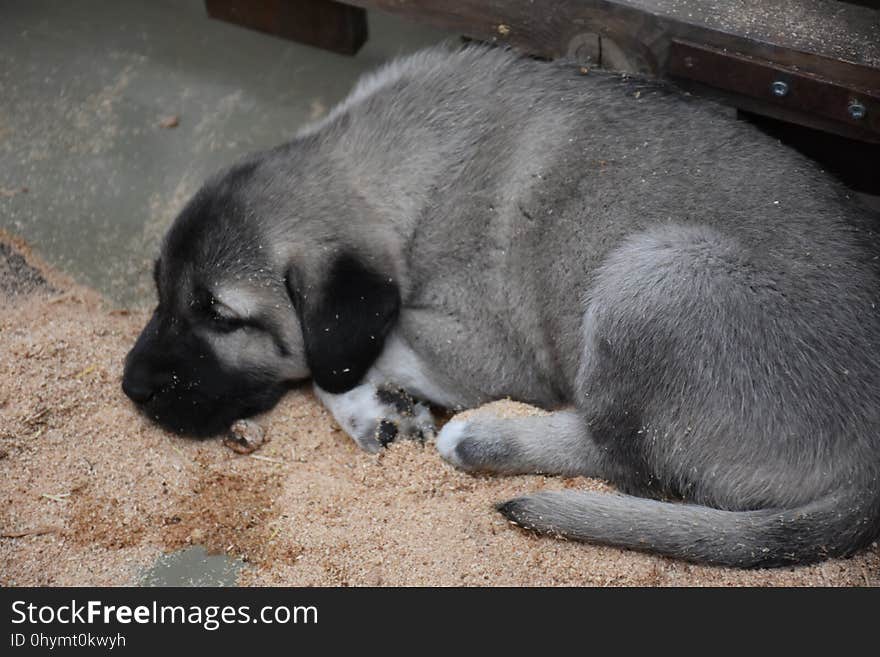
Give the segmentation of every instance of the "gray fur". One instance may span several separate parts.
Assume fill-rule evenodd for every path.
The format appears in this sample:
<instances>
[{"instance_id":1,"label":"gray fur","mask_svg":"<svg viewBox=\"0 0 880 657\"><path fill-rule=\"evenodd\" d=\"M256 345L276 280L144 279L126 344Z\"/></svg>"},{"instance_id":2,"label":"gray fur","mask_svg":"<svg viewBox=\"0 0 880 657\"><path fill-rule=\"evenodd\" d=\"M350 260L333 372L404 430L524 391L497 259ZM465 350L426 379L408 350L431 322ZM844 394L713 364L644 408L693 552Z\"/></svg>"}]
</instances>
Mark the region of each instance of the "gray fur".
<instances>
[{"instance_id":1,"label":"gray fur","mask_svg":"<svg viewBox=\"0 0 880 657\"><path fill-rule=\"evenodd\" d=\"M574 410L564 410L541 416L505 418L487 416L466 420L452 420L444 428L436 446L442 457L460 469L471 471L485 471L501 474L521 474L544 473L573 476L577 475L597 477L604 476L600 465L602 458L594 442L585 438L584 419Z\"/></svg>"},{"instance_id":2,"label":"gray fur","mask_svg":"<svg viewBox=\"0 0 880 657\"><path fill-rule=\"evenodd\" d=\"M259 155L199 193L223 210L180 218L161 255L170 268L200 271L214 286L240 286L228 302L270 312L287 349L288 378L327 376L338 398L357 388L338 372L315 372L307 341L325 337L307 320L341 257L349 257L400 295L381 294L383 313L383 349L361 377L369 385L393 384L434 403L463 409L506 396L563 412L543 418L497 421L476 419L440 432L441 453L459 467L507 473L536 471L604 477L630 496L572 492L532 495L499 507L513 521L536 530L699 561L740 566L771 566L849 554L880 534L880 244L869 216L818 166L714 106L658 85L602 74L578 75L576 67L521 59L500 50L469 48L457 52L435 49L398 61L361 83L347 101L290 143ZM223 346L215 339L219 361L264 371L266 348L242 361L243 344ZM185 300L196 273L159 281ZM329 316L322 329L347 335Z\"/></svg>"}]
</instances>

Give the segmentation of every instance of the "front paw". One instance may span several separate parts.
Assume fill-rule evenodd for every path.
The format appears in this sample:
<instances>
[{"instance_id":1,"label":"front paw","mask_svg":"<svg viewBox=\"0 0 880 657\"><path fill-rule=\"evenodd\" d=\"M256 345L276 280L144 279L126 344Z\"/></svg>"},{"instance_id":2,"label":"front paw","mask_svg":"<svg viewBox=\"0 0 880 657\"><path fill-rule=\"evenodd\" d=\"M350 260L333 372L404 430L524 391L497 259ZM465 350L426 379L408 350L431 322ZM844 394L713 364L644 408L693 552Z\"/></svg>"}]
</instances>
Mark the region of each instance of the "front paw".
<instances>
[{"instance_id":1,"label":"front paw","mask_svg":"<svg viewBox=\"0 0 880 657\"><path fill-rule=\"evenodd\" d=\"M376 397L384 410L383 415L375 430L375 437L382 447L398 439L416 440L420 442L433 439L436 433L435 421L428 407L417 401L403 389L386 386L377 388Z\"/></svg>"},{"instance_id":2,"label":"front paw","mask_svg":"<svg viewBox=\"0 0 880 657\"><path fill-rule=\"evenodd\" d=\"M416 401L406 392L392 386L377 387L371 384L364 384L348 392L338 395L333 395L316 388L320 398L331 411L343 430L364 450L371 453L376 453L393 441L404 439L423 441L433 439L436 432L434 419L428 407Z\"/></svg>"}]
</instances>

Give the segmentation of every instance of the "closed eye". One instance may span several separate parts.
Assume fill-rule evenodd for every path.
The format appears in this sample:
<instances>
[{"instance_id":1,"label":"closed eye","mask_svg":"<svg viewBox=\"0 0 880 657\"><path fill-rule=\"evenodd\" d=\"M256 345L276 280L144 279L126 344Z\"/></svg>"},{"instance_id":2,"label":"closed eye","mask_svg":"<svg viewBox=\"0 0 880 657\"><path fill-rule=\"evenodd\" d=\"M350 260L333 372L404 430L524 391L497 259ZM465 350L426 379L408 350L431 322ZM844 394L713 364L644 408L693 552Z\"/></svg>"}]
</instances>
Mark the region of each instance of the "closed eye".
<instances>
[{"instance_id":1,"label":"closed eye","mask_svg":"<svg viewBox=\"0 0 880 657\"><path fill-rule=\"evenodd\" d=\"M226 333L241 329L248 323L240 317L230 308L215 298L211 292L204 288L197 288L191 300L190 306L197 322L210 330Z\"/></svg>"},{"instance_id":2,"label":"closed eye","mask_svg":"<svg viewBox=\"0 0 880 657\"><path fill-rule=\"evenodd\" d=\"M212 297L211 302L206 313L211 325L211 329L220 332L227 333L248 328L260 330L265 330L265 326L260 321L255 318L249 317L245 318L238 315L223 303Z\"/></svg>"},{"instance_id":3,"label":"closed eye","mask_svg":"<svg viewBox=\"0 0 880 657\"><path fill-rule=\"evenodd\" d=\"M242 329L248 325L247 321L236 316L232 316L225 312L225 307L222 307L222 304L213 304L208 311L208 317L210 321L212 329L226 333Z\"/></svg>"},{"instance_id":4,"label":"closed eye","mask_svg":"<svg viewBox=\"0 0 880 657\"><path fill-rule=\"evenodd\" d=\"M261 320L255 317L244 317L240 315L230 307L218 299L206 288L197 288L191 302L191 306L197 317L199 323L209 330L221 333L229 333L240 330L248 329L267 330L267 328Z\"/></svg>"}]
</instances>

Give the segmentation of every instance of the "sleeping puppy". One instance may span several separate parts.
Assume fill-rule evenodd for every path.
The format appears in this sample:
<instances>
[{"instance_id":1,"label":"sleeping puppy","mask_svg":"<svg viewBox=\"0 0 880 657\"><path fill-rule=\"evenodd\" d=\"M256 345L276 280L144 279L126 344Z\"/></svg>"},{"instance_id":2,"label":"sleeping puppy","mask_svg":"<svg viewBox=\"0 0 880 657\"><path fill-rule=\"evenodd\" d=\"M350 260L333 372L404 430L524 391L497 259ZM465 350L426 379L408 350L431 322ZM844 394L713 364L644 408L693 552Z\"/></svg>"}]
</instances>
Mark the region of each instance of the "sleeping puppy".
<instances>
[{"instance_id":1,"label":"sleeping puppy","mask_svg":"<svg viewBox=\"0 0 880 657\"><path fill-rule=\"evenodd\" d=\"M145 413L168 428L202 436L226 429L233 420L271 408L292 383L308 378L341 425L364 450L374 451L393 438L432 436L433 424L425 402L460 410L506 396L556 411L540 418L453 420L436 436L439 452L446 461L468 471L581 475L609 480L621 493L545 492L505 502L498 509L512 521L532 530L708 563L753 567L805 563L852 553L880 534L880 243L868 216L817 166L714 106L666 88L607 75L580 76L574 67L524 60L502 51L471 47L454 53L438 48L395 62L360 83L347 100L293 141L252 158L207 182L176 219L164 241L154 272L160 303L126 361L123 388Z\"/></svg>"}]
</instances>

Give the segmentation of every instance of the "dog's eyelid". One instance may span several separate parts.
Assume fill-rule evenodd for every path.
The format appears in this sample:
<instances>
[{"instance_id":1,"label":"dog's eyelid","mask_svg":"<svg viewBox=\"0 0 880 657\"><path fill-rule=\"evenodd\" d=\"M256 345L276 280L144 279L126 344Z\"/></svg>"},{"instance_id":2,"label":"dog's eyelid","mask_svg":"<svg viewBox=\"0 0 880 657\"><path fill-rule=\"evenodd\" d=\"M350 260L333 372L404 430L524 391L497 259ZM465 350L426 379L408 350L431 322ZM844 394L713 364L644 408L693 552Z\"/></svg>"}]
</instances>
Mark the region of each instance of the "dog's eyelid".
<instances>
[{"instance_id":1,"label":"dog's eyelid","mask_svg":"<svg viewBox=\"0 0 880 657\"><path fill-rule=\"evenodd\" d=\"M211 298L210 311L213 316L216 316L224 320L232 320L236 321L246 319L243 318L231 308L227 305L213 297Z\"/></svg>"},{"instance_id":2,"label":"dog's eyelid","mask_svg":"<svg viewBox=\"0 0 880 657\"><path fill-rule=\"evenodd\" d=\"M239 319L238 314L234 312L232 308L220 301L214 293L206 287L198 286L190 298L189 306L197 313L211 318L228 319Z\"/></svg>"},{"instance_id":3,"label":"dog's eyelid","mask_svg":"<svg viewBox=\"0 0 880 657\"><path fill-rule=\"evenodd\" d=\"M253 290L234 286L222 286L214 291L212 301L217 307L217 312L222 315L244 321L258 320L260 313L260 304Z\"/></svg>"},{"instance_id":4,"label":"dog's eyelid","mask_svg":"<svg viewBox=\"0 0 880 657\"><path fill-rule=\"evenodd\" d=\"M209 319L212 326L215 330L226 333L245 328L249 328L261 330L267 330L266 324L261 317L248 314L243 316L233 308L216 297L212 292L204 288L194 297L193 305L199 307L201 312Z\"/></svg>"},{"instance_id":5,"label":"dog's eyelid","mask_svg":"<svg viewBox=\"0 0 880 657\"><path fill-rule=\"evenodd\" d=\"M227 333L243 328L248 322L231 313L229 309L222 304L218 303L214 303L203 309L204 314L212 330Z\"/></svg>"}]
</instances>

